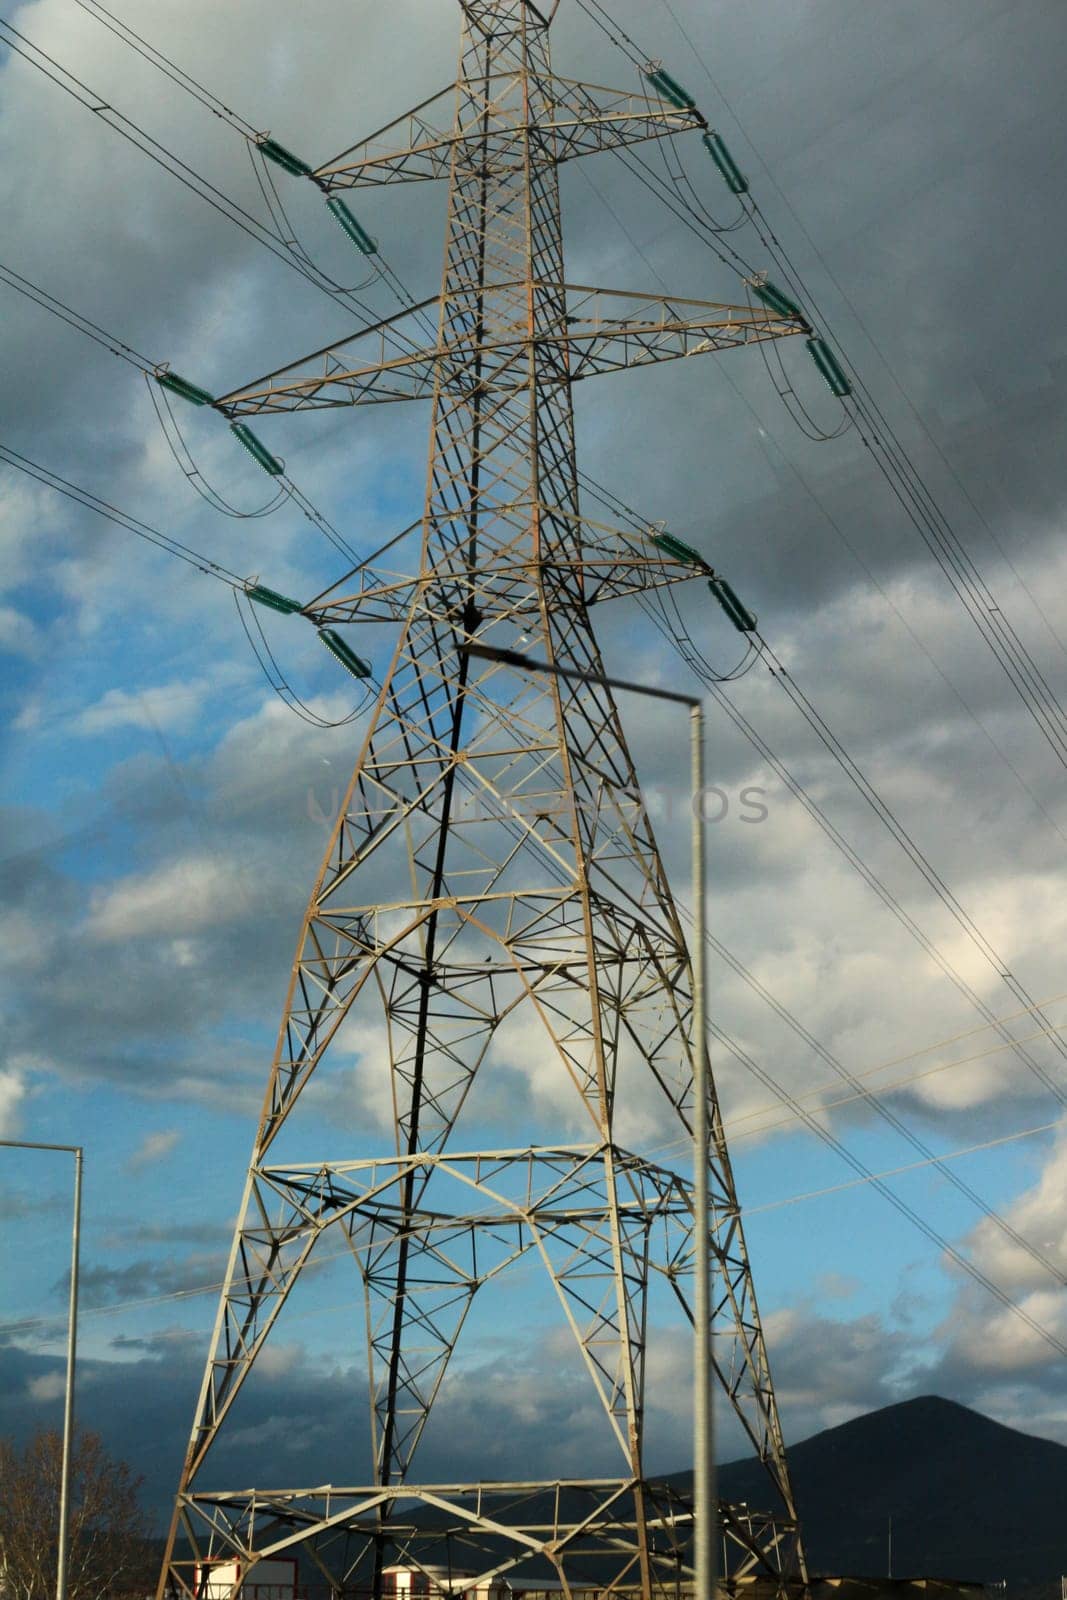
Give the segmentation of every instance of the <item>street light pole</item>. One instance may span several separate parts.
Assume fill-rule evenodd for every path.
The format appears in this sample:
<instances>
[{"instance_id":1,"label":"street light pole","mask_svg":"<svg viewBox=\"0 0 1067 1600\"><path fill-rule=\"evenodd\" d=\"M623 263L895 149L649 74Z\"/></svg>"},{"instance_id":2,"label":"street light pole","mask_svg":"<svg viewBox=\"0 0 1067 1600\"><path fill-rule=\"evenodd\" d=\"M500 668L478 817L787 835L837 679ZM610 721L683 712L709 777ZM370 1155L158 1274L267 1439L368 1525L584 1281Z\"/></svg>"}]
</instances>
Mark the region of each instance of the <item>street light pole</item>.
<instances>
[{"instance_id":1,"label":"street light pole","mask_svg":"<svg viewBox=\"0 0 1067 1600\"><path fill-rule=\"evenodd\" d=\"M710 1245L710 1209L708 1183L709 1121L709 1092L706 1046L706 1010L705 845L706 838L703 703L695 699L690 706L692 815L691 824L693 924L692 978L693 988L693 1130L694 1160L693 1183L694 1227L697 1243L694 1255L694 1559L697 1600L714 1600L717 1552L712 1367Z\"/></svg>"},{"instance_id":2,"label":"street light pole","mask_svg":"<svg viewBox=\"0 0 1067 1600\"><path fill-rule=\"evenodd\" d=\"M82 1147L75 1147L74 1212L72 1232L71 1271L68 1325L67 1362L62 1453L56 1600L66 1600L69 1564L69 1508L72 1452L73 1446L73 1408L76 1353L80 1236L81 1194L83 1162Z\"/></svg>"},{"instance_id":3,"label":"street light pole","mask_svg":"<svg viewBox=\"0 0 1067 1600\"><path fill-rule=\"evenodd\" d=\"M691 955L693 990L693 1069L694 1361L694 1558L695 1600L715 1600L717 1555L712 1374L710 1241L708 1077L706 1044L705 832L704 791L704 712L701 698L635 682L533 659L518 651L492 647L472 642L460 647L470 656L576 682L623 691L686 706L690 711L691 839L693 919L693 948Z\"/></svg>"},{"instance_id":4,"label":"street light pole","mask_svg":"<svg viewBox=\"0 0 1067 1600\"><path fill-rule=\"evenodd\" d=\"M69 1514L70 1486L73 1440L73 1407L75 1376L79 1268L83 1147L10 1140L0 1140L0 1147L61 1152L72 1154L75 1159L70 1290L69 1302L66 1376L60 1483L56 1600L66 1600L69 1562Z\"/></svg>"}]
</instances>

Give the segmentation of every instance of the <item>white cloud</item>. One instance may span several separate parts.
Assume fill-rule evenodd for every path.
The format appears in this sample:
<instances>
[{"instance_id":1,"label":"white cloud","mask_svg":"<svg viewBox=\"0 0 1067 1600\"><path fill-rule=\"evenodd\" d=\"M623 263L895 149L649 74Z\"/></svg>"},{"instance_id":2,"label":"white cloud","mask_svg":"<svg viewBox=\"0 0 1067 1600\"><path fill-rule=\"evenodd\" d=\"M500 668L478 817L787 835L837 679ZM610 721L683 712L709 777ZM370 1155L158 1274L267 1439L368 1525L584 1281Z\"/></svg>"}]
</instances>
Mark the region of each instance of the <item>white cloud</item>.
<instances>
[{"instance_id":1,"label":"white cloud","mask_svg":"<svg viewBox=\"0 0 1067 1600\"><path fill-rule=\"evenodd\" d=\"M180 1130L170 1129L156 1131L145 1136L127 1162L127 1170L132 1173L137 1173L165 1159L175 1148L182 1138Z\"/></svg>"},{"instance_id":2,"label":"white cloud","mask_svg":"<svg viewBox=\"0 0 1067 1600\"><path fill-rule=\"evenodd\" d=\"M114 885L93 893L87 927L90 936L103 941L156 936L175 938L234 920L247 910L254 880L250 871L236 863L205 856L179 858L147 873L121 879ZM185 963L186 949L179 943L176 955L180 965Z\"/></svg>"},{"instance_id":3,"label":"white cloud","mask_svg":"<svg viewBox=\"0 0 1067 1600\"><path fill-rule=\"evenodd\" d=\"M28 1392L31 1399L40 1403L51 1402L64 1396L66 1385L65 1376L61 1373L51 1373L30 1379L28 1386Z\"/></svg>"},{"instance_id":4,"label":"white cloud","mask_svg":"<svg viewBox=\"0 0 1067 1600\"><path fill-rule=\"evenodd\" d=\"M349 1126L382 1132L391 1131L394 1125L395 1113L391 1075L389 1071L390 1041L388 1030L384 1023L376 1024L347 1018L338 1031L335 1047L339 1055L356 1058L337 1076L327 1080L326 1085L312 1085L312 1093L326 1091L335 1106L337 1115Z\"/></svg>"},{"instance_id":5,"label":"white cloud","mask_svg":"<svg viewBox=\"0 0 1067 1600\"><path fill-rule=\"evenodd\" d=\"M28 732L34 730L41 724L44 706L40 697L34 697L26 702L14 718L11 725L14 732Z\"/></svg>"},{"instance_id":6,"label":"white cloud","mask_svg":"<svg viewBox=\"0 0 1067 1600\"><path fill-rule=\"evenodd\" d=\"M127 728L144 729L178 729L188 727L200 712L211 686L205 678L187 681L175 681L168 684L130 691L116 688L110 689L96 702L83 711L68 724L73 732L85 736Z\"/></svg>"},{"instance_id":7,"label":"white cloud","mask_svg":"<svg viewBox=\"0 0 1067 1600\"><path fill-rule=\"evenodd\" d=\"M1062 1134L1050 1145L1042 1167L1032 1184L999 1211L1003 1226L992 1216L985 1217L960 1241L960 1248L980 1272L1010 1299L1013 1305L998 1304L988 1291L951 1263L946 1264L959 1285L951 1308L936 1332L943 1350L936 1369L943 1385L979 1393L982 1405L998 1413L1011 1410L1013 1385L1054 1391L1059 1387L1064 1359L1058 1345L1067 1344L1067 1136Z\"/></svg>"},{"instance_id":8,"label":"white cloud","mask_svg":"<svg viewBox=\"0 0 1067 1600\"><path fill-rule=\"evenodd\" d=\"M27 1087L24 1076L19 1070L9 1068L0 1068L0 1135L12 1138L19 1130L19 1109L27 1094Z\"/></svg>"},{"instance_id":9,"label":"white cloud","mask_svg":"<svg viewBox=\"0 0 1067 1600\"><path fill-rule=\"evenodd\" d=\"M1015 1304L1037 1327L1032 1326L1009 1307L996 1307L987 1292L968 1285L961 1293L953 1312L940 1329L946 1339L946 1363L988 1383L1037 1376L1051 1367L1062 1368L1063 1358L1039 1329L1063 1343L1067 1342L1067 1293L1051 1284L1045 1288L1014 1296Z\"/></svg>"},{"instance_id":10,"label":"white cloud","mask_svg":"<svg viewBox=\"0 0 1067 1600\"><path fill-rule=\"evenodd\" d=\"M275 1342L264 1347L257 1359L256 1368L258 1376L276 1381L288 1376L298 1370L307 1360L307 1355L304 1345L294 1342L285 1343Z\"/></svg>"},{"instance_id":11,"label":"white cloud","mask_svg":"<svg viewBox=\"0 0 1067 1600\"><path fill-rule=\"evenodd\" d=\"M45 498L43 491L30 482L6 471L0 490L0 593L16 587L31 575L41 556L42 509Z\"/></svg>"},{"instance_id":12,"label":"white cloud","mask_svg":"<svg viewBox=\"0 0 1067 1600\"><path fill-rule=\"evenodd\" d=\"M1051 1280L1050 1269L1067 1283L1067 1132L1056 1139L1035 1182L1002 1210L1008 1227L1044 1257L1049 1266L1036 1259L991 1218L984 1218L972 1231L966 1242L970 1254L982 1270L1011 1292L1047 1291Z\"/></svg>"},{"instance_id":13,"label":"white cloud","mask_svg":"<svg viewBox=\"0 0 1067 1600\"><path fill-rule=\"evenodd\" d=\"M19 655L32 656L36 653L39 641L37 630L31 619L11 606L0 606L0 650Z\"/></svg>"}]
</instances>

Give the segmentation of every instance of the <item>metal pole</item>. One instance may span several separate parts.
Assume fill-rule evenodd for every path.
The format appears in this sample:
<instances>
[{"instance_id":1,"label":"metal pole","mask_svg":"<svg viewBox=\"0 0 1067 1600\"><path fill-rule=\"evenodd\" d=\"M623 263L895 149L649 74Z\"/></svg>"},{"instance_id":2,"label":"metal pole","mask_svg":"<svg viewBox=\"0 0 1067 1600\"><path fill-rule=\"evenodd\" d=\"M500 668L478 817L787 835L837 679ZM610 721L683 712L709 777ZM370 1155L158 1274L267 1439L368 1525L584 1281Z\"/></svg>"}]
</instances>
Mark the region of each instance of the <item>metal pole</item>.
<instances>
[{"instance_id":1,"label":"metal pole","mask_svg":"<svg viewBox=\"0 0 1067 1600\"><path fill-rule=\"evenodd\" d=\"M714 1600L717 1558L711 1329L710 1262L710 1217L708 1184L709 1106L706 1043L705 837L704 786L704 718L702 702L690 706L691 766L693 949L691 961L693 982L693 1184L694 1242L694 1495L695 1543L694 1559L696 1600Z\"/></svg>"},{"instance_id":2,"label":"metal pole","mask_svg":"<svg viewBox=\"0 0 1067 1600\"><path fill-rule=\"evenodd\" d=\"M79 1146L75 1151L74 1207L68 1333L66 1387L65 1395L60 1492L56 1600L66 1600L68 1583L69 1549L69 1507L73 1436L73 1407L76 1353L81 1198L83 1151Z\"/></svg>"},{"instance_id":3,"label":"metal pole","mask_svg":"<svg viewBox=\"0 0 1067 1600\"><path fill-rule=\"evenodd\" d=\"M60 1482L59 1521L57 1556L56 1600L66 1600L68 1583L69 1545L69 1507L73 1433L73 1404L75 1375L83 1147L58 1144L11 1140L0 1140L0 1148L25 1149L69 1153L75 1156L75 1170L73 1204L71 1277L69 1302L66 1380Z\"/></svg>"}]
</instances>

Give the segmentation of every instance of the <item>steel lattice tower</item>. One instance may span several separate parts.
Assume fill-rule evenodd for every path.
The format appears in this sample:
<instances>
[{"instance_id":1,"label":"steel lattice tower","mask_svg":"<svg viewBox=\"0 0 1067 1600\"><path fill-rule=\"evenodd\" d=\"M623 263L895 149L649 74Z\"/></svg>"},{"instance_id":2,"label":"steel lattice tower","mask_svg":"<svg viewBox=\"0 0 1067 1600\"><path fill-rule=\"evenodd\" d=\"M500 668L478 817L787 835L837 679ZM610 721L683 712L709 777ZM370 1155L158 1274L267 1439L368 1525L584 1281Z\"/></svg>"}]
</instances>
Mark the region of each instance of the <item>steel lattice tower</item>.
<instances>
[{"instance_id":1,"label":"steel lattice tower","mask_svg":"<svg viewBox=\"0 0 1067 1600\"><path fill-rule=\"evenodd\" d=\"M577 287L565 283L557 167L563 160L698 126L700 118L663 100L568 82L551 71L548 36L555 6L523 0L465 0L457 84L313 174L327 192L420 179L447 178L450 198L441 296L215 402L229 416L426 397L433 405L420 560L364 566L320 605L325 621L396 621L399 637L305 917L175 1512L160 1592L203 1594L205 1565L301 1552L306 1570L336 1593L380 1592L384 1565L438 1563L443 1517L459 1537L464 1570L505 1573L540 1553L571 1594L598 1561L600 1592L675 1596L687 1570L691 1505L645 1477L643 1402L650 1284L662 1284L688 1314L693 1234L689 1183L618 1144L616 1098L637 1082L654 1087L685 1134L691 1108L691 977L687 950L611 692L470 659L463 647L472 639L599 672L591 606L695 575L648 540L582 518L575 455L571 386L587 375L798 333L797 323L762 310ZM574 1335L620 1458L614 1478L515 1485L423 1484L413 1469L418 1444L474 1295L523 1256L539 1259ZM208 1456L301 1270L324 1234L349 1246L366 1307L375 1480L361 1487L208 1488ZM715 1370L768 1475L765 1508L722 1507L730 1576L781 1580L805 1573L779 1423L718 1105L711 1104ZM271 1147L340 1028L362 1028L392 1077L396 1146L380 1159L270 1165ZM452 1131L519 1023L587 1115L589 1142L453 1154Z\"/></svg>"}]
</instances>

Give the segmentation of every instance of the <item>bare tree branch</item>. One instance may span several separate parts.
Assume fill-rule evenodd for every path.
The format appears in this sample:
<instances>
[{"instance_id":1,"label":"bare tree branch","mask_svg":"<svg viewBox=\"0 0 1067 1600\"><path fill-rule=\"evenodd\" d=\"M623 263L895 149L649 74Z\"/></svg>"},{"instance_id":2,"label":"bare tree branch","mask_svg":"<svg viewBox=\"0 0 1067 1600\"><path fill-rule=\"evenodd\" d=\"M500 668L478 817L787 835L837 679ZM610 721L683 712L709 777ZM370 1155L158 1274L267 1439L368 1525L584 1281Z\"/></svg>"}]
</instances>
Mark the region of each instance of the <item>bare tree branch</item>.
<instances>
[{"instance_id":1,"label":"bare tree branch","mask_svg":"<svg viewBox=\"0 0 1067 1600\"><path fill-rule=\"evenodd\" d=\"M148 1554L145 1522L137 1499L142 1479L134 1477L126 1463L109 1457L98 1435L79 1431L74 1440L71 1478L69 1600L109 1600L144 1589ZM0 1589L8 1600L52 1600L56 1588L59 1494L62 1441L58 1432L41 1430L19 1452L9 1440L0 1439Z\"/></svg>"}]
</instances>

